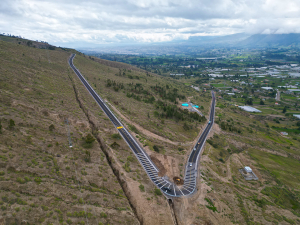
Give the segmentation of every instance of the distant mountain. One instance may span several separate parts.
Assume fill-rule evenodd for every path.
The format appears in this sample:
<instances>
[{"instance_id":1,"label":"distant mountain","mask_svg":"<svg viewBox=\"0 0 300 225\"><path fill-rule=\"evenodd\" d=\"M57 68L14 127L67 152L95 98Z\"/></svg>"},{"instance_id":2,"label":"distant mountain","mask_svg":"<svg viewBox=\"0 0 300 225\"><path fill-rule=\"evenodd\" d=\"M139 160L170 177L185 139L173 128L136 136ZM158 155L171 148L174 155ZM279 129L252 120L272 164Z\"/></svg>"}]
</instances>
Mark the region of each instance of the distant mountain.
<instances>
[{"instance_id":1,"label":"distant mountain","mask_svg":"<svg viewBox=\"0 0 300 225\"><path fill-rule=\"evenodd\" d=\"M213 47L253 47L290 47L288 46L295 47L300 47L300 34L293 33L289 34L256 34L252 35L243 33L238 33L240 34L236 34L224 36L218 36L212 37L214 36L202 37L191 37L187 40L181 43L184 45L202 46Z\"/></svg>"},{"instance_id":2,"label":"distant mountain","mask_svg":"<svg viewBox=\"0 0 300 225\"><path fill-rule=\"evenodd\" d=\"M85 54L98 53L129 54L150 54L154 55L169 54L180 54L186 52L194 52L201 51L201 49L216 48L262 48L285 47L300 47L300 34L295 33L287 34L254 34L254 35L243 33L241 33L223 36L193 36L186 40L176 40L168 42L142 43L123 43L115 44L113 43L105 45L96 45L90 44L88 47L76 48Z\"/></svg>"},{"instance_id":3,"label":"distant mountain","mask_svg":"<svg viewBox=\"0 0 300 225\"><path fill-rule=\"evenodd\" d=\"M253 35L242 41L236 44L239 46L246 47L286 47L291 46L296 47L300 47L300 34L292 33L290 34L257 34Z\"/></svg>"}]
</instances>

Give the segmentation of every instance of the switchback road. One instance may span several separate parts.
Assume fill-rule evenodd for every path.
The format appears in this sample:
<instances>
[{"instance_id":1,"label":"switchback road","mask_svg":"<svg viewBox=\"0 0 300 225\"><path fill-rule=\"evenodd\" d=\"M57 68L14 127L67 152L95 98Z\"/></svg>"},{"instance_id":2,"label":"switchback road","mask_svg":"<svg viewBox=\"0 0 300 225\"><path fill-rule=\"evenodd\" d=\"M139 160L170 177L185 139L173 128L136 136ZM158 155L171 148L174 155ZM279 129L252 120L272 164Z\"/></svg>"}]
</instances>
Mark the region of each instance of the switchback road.
<instances>
[{"instance_id":1,"label":"switchback road","mask_svg":"<svg viewBox=\"0 0 300 225\"><path fill-rule=\"evenodd\" d=\"M197 169L203 147L205 143L207 137L212 127L214 122L215 106L215 96L213 91L212 94L212 100L210 113L209 117L209 121L206 126L204 130L193 149L188 159L186 166L185 174L184 179L184 185L180 186L177 186L171 181L166 177L162 177L158 176L159 170L141 146L137 143L135 139L127 130L111 111L104 101L94 90L89 84L76 67L74 66L73 61L75 54L72 54L68 61L70 66L94 99L103 111L108 117L131 149L142 166L153 183L168 197L176 197L187 196L193 194L196 190L197 179L198 171Z\"/></svg>"}]
</instances>

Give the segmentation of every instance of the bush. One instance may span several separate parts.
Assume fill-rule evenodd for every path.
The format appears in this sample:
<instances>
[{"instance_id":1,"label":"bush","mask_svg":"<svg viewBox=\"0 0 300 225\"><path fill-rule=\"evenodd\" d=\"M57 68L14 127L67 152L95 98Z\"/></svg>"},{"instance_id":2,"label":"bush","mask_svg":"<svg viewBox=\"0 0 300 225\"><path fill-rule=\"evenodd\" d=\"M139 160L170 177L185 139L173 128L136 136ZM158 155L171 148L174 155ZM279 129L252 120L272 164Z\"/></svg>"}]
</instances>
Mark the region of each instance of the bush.
<instances>
[{"instance_id":1,"label":"bush","mask_svg":"<svg viewBox=\"0 0 300 225\"><path fill-rule=\"evenodd\" d=\"M90 151L85 150L87 151L85 151L84 161L87 162L91 162L91 160Z\"/></svg>"},{"instance_id":2,"label":"bush","mask_svg":"<svg viewBox=\"0 0 300 225\"><path fill-rule=\"evenodd\" d=\"M186 121L183 126L183 129L187 131L188 130L191 128L187 125Z\"/></svg>"},{"instance_id":3,"label":"bush","mask_svg":"<svg viewBox=\"0 0 300 225\"><path fill-rule=\"evenodd\" d=\"M118 133L114 134L112 134L112 138L117 139L121 139L121 135Z\"/></svg>"},{"instance_id":4,"label":"bush","mask_svg":"<svg viewBox=\"0 0 300 225\"><path fill-rule=\"evenodd\" d=\"M124 165L123 168L124 168L126 172L131 172L130 164L131 163L127 161Z\"/></svg>"},{"instance_id":5,"label":"bush","mask_svg":"<svg viewBox=\"0 0 300 225\"><path fill-rule=\"evenodd\" d=\"M145 192L144 186L142 185L143 184L139 185L140 190L143 192Z\"/></svg>"},{"instance_id":6,"label":"bush","mask_svg":"<svg viewBox=\"0 0 300 225\"><path fill-rule=\"evenodd\" d=\"M179 147L178 146L178 151L183 151L184 149L185 148Z\"/></svg>"},{"instance_id":7,"label":"bush","mask_svg":"<svg viewBox=\"0 0 300 225\"><path fill-rule=\"evenodd\" d=\"M41 207L44 211L48 211L48 207L43 205Z\"/></svg>"},{"instance_id":8,"label":"bush","mask_svg":"<svg viewBox=\"0 0 300 225\"><path fill-rule=\"evenodd\" d=\"M23 179L19 177L17 179L18 184L19 183L24 184L26 181Z\"/></svg>"},{"instance_id":9,"label":"bush","mask_svg":"<svg viewBox=\"0 0 300 225\"><path fill-rule=\"evenodd\" d=\"M15 124L14 120L10 119L9 122L9 128L12 129L15 125Z\"/></svg>"},{"instance_id":10,"label":"bush","mask_svg":"<svg viewBox=\"0 0 300 225\"><path fill-rule=\"evenodd\" d=\"M52 132L55 128L53 124L52 123L49 127L49 131L51 131Z\"/></svg>"},{"instance_id":11,"label":"bush","mask_svg":"<svg viewBox=\"0 0 300 225\"><path fill-rule=\"evenodd\" d=\"M35 180L34 181L38 184L40 184L42 182L41 178L37 177L33 179Z\"/></svg>"},{"instance_id":12,"label":"bush","mask_svg":"<svg viewBox=\"0 0 300 225\"><path fill-rule=\"evenodd\" d=\"M155 145L154 144L153 149L154 151L158 153L159 153L159 148Z\"/></svg>"},{"instance_id":13,"label":"bush","mask_svg":"<svg viewBox=\"0 0 300 225\"><path fill-rule=\"evenodd\" d=\"M139 132L135 126L133 125L129 125L129 129L134 132L136 133L140 133Z\"/></svg>"},{"instance_id":14,"label":"bush","mask_svg":"<svg viewBox=\"0 0 300 225\"><path fill-rule=\"evenodd\" d=\"M154 193L154 194L159 196L162 195L161 190L157 188L155 188Z\"/></svg>"},{"instance_id":15,"label":"bush","mask_svg":"<svg viewBox=\"0 0 300 225\"><path fill-rule=\"evenodd\" d=\"M95 138L89 133L85 138L85 142L88 144L90 144L94 142L95 140Z\"/></svg>"},{"instance_id":16,"label":"bush","mask_svg":"<svg viewBox=\"0 0 300 225\"><path fill-rule=\"evenodd\" d=\"M127 159L128 161L133 162L135 161L135 158L132 156L128 156Z\"/></svg>"},{"instance_id":17,"label":"bush","mask_svg":"<svg viewBox=\"0 0 300 225\"><path fill-rule=\"evenodd\" d=\"M119 147L121 146L118 144L119 143L113 142L110 146L115 149Z\"/></svg>"},{"instance_id":18,"label":"bush","mask_svg":"<svg viewBox=\"0 0 300 225\"><path fill-rule=\"evenodd\" d=\"M100 215L100 217L105 218L107 218L107 214L103 212L101 212Z\"/></svg>"}]
</instances>

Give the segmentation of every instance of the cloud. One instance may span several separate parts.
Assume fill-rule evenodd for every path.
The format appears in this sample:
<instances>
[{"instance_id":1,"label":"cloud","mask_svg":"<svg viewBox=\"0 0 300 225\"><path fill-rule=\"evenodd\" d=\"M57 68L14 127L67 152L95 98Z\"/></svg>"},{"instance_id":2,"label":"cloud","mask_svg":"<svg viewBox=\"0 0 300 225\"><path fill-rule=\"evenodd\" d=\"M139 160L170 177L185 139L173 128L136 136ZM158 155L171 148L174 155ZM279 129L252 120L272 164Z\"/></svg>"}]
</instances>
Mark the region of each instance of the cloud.
<instances>
[{"instance_id":1,"label":"cloud","mask_svg":"<svg viewBox=\"0 0 300 225\"><path fill-rule=\"evenodd\" d=\"M298 26L300 19L300 0L253 0L249 1L243 0L160 0L88 0L84 1L78 0L50 0L46 1L34 0L1 0L0 5L0 32L11 33L33 39L45 40L51 43L86 42L97 44L109 43L138 42L153 42L170 41L176 39L186 39L190 36L217 35L223 35L243 32L250 33L300 33Z\"/></svg>"}]
</instances>

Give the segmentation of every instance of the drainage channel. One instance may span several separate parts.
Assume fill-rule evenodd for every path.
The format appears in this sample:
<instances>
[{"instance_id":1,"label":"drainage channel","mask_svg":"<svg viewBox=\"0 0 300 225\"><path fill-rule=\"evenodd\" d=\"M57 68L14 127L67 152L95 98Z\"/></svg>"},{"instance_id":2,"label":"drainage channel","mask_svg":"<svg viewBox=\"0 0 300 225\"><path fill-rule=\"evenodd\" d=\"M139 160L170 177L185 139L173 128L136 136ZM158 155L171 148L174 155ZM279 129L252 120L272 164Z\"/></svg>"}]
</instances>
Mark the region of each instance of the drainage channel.
<instances>
[{"instance_id":1,"label":"drainage channel","mask_svg":"<svg viewBox=\"0 0 300 225\"><path fill-rule=\"evenodd\" d=\"M169 205L173 221L174 225L178 225L177 219L176 216L174 209L174 206L173 199L168 198L167 201L168 205Z\"/></svg>"}]
</instances>

